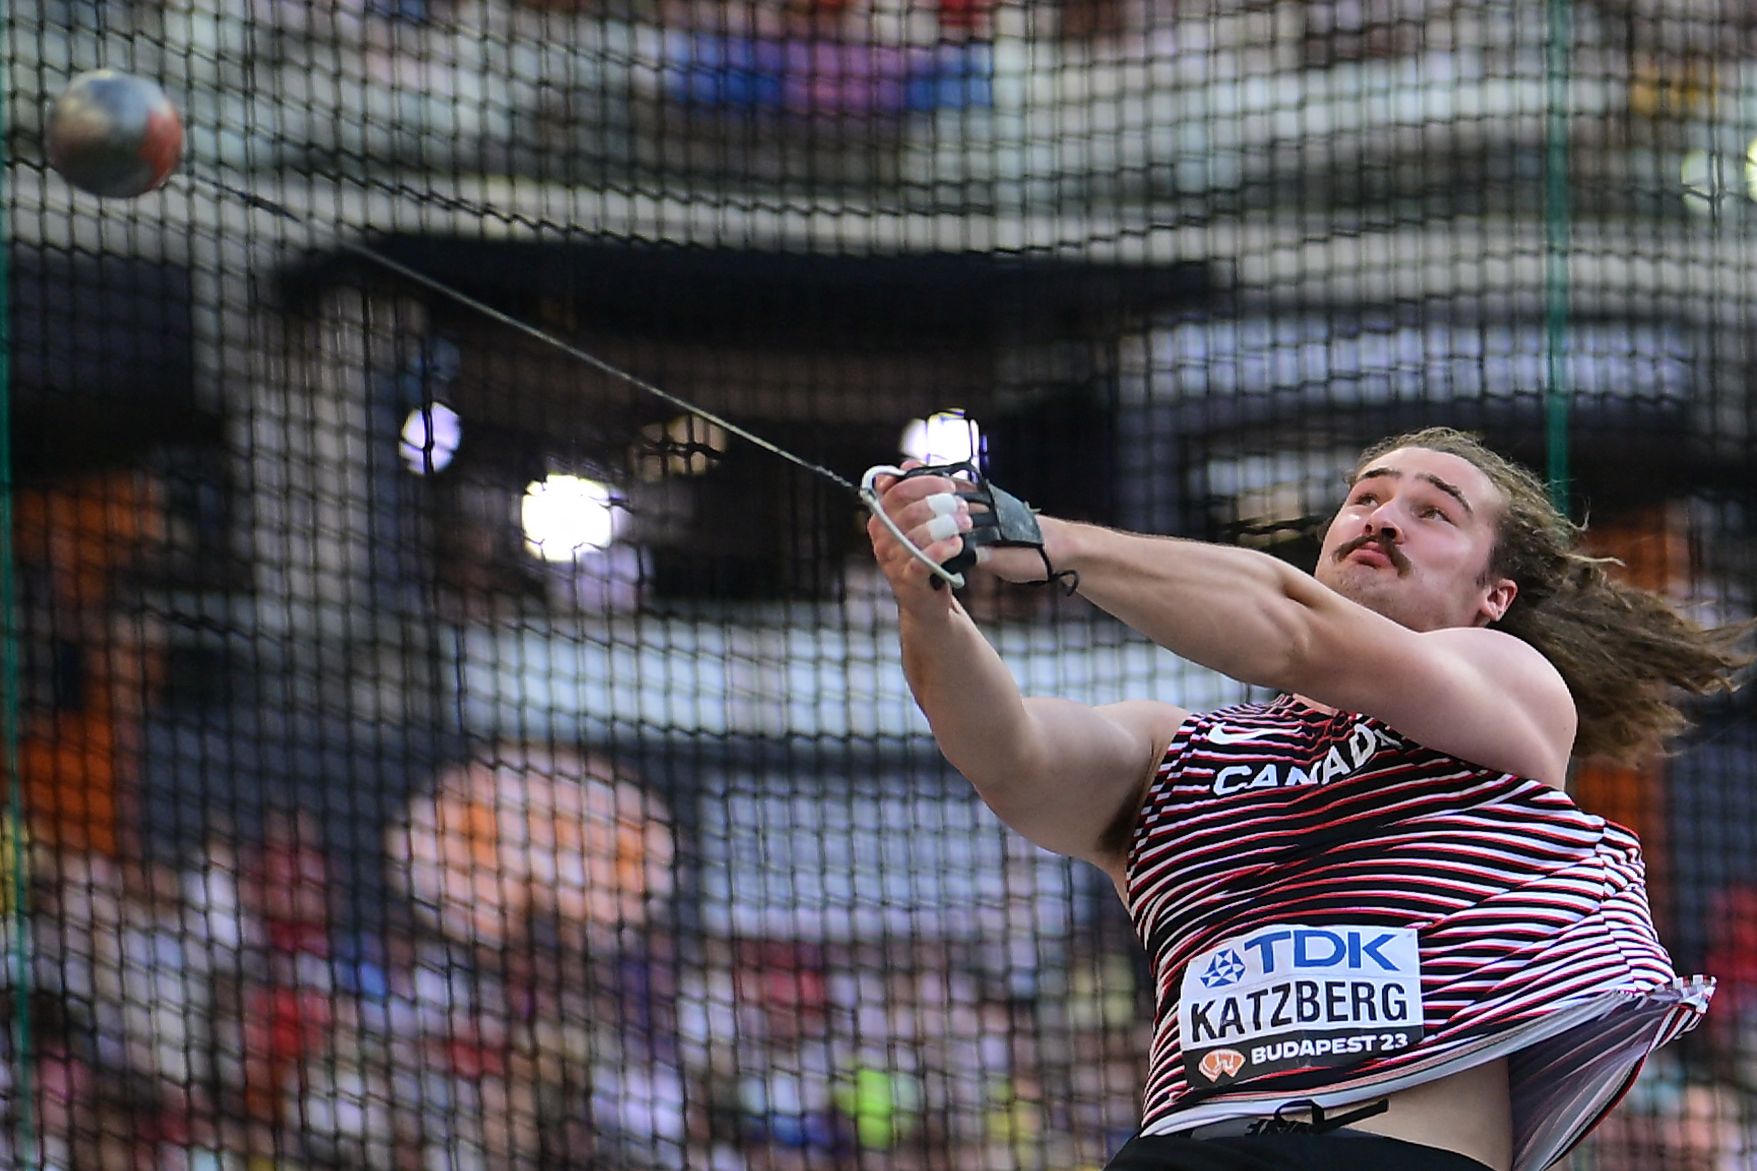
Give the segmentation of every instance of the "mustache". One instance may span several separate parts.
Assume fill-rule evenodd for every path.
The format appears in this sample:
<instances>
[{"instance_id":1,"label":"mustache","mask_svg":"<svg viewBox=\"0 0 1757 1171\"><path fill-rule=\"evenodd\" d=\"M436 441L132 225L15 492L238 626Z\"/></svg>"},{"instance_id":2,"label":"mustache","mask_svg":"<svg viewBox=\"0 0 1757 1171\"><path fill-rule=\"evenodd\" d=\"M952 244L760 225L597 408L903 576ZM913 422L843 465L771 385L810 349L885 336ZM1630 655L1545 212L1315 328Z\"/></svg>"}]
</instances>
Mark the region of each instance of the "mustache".
<instances>
[{"instance_id":1,"label":"mustache","mask_svg":"<svg viewBox=\"0 0 1757 1171\"><path fill-rule=\"evenodd\" d=\"M1409 563L1394 542L1381 539L1377 534L1367 534L1348 541L1333 554L1333 559L1339 562L1345 559L1355 551L1369 545L1376 546L1379 550L1392 564L1400 576L1408 571Z\"/></svg>"}]
</instances>

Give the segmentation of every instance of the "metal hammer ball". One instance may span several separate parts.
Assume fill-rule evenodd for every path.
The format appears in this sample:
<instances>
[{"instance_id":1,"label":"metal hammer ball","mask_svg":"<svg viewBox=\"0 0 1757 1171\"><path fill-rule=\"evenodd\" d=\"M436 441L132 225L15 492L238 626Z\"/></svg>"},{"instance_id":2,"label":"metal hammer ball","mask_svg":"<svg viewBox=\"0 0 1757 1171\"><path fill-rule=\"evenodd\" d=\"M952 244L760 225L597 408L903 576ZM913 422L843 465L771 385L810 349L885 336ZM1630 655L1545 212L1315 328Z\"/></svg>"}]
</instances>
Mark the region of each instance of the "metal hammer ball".
<instances>
[{"instance_id":1,"label":"metal hammer ball","mask_svg":"<svg viewBox=\"0 0 1757 1171\"><path fill-rule=\"evenodd\" d=\"M46 123L45 142L49 164L72 185L98 196L135 198L165 183L181 156L184 135L181 116L160 87L148 79L103 68L77 75L52 105Z\"/></svg>"}]
</instances>

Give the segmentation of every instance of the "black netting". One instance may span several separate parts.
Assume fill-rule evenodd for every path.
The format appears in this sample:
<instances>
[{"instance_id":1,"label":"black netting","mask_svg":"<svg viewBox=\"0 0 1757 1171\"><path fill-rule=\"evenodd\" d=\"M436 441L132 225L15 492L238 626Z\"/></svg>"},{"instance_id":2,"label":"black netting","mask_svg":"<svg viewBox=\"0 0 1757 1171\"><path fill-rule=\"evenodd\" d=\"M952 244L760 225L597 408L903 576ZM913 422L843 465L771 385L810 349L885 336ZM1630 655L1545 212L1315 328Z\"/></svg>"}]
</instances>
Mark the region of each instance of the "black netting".
<instances>
[{"instance_id":1,"label":"black netting","mask_svg":"<svg viewBox=\"0 0 1757 1171\"><path fill-rule=\"evenodd\" d=\"M1140 947L1107 879L1010 834L940 758L901 677L894 609L845 480L908 453L980 457L997 482L1054 515L1264 548L1308 567L1344 470L1365 441L1433 422L1473 429L1548 477L1603 551L1710 622L1753 613L1754 410L1747 389L1757 308L1757 98L1752 16L1735 0L872 0L588 4L582 0L43 0L6 16L7 507L5 721L8 1043L0 1165L65 1169L1028 1169L1096 1171L1137 1126L1153 995ZM1675 754L1641 769L1581 768L1580 802L1643 832L1659 924L1681 967L1723 982L1707 1025L1663 1054L1572 1163L1580 1171L1746 1168L1757 1155L1757 825L1750 699L1709 700ZM1250 691L1147 645L1082 600L976 582L966 600L1027 690L1096 703L1150 696L1206 708ZM46 111L76 73L104 66L155 80L183 113L187 152L165 187L137 199L95 198L44 165ZM785 459L639 385L656 387L792 453Z\"/></svg>"}]
</instances>

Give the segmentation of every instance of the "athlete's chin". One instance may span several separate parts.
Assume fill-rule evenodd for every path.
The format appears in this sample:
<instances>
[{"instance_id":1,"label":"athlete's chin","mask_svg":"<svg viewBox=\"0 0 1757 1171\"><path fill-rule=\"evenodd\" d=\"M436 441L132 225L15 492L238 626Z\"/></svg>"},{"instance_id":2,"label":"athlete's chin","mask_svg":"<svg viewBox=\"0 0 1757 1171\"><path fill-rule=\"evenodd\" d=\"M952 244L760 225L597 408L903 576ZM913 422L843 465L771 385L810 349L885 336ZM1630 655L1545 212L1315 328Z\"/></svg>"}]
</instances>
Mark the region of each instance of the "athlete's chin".
<instances>
[{"instance_id":1,"label":"athlete's chin","mask_svg":"<svg viewBox=\"0 0 1757 1171\"><path fill-rule=\"evenodd\" d=\"M1401 624L1416 629L1424 629L1425 625L1405 590L1400 587L1400 579L1389 578L1382 574L1359 574L1340 572L1325 575L1319 579L1337 593L1353 602Z\"/></svg>"},{"instance_id":2,"label":"athlete's chin","mask_svg":"<svg viewBox=\"0 0 1757 1171\"><path fill-rule=\"evenodd\" d=\"M1375 600L1389 597L1397 584L1395 576L1382 573L1375 568L1351 560L1321 566L1316 575L1319 581L1341 595L1359 603L1377 608Z\"/></svg>"}]
</instances>

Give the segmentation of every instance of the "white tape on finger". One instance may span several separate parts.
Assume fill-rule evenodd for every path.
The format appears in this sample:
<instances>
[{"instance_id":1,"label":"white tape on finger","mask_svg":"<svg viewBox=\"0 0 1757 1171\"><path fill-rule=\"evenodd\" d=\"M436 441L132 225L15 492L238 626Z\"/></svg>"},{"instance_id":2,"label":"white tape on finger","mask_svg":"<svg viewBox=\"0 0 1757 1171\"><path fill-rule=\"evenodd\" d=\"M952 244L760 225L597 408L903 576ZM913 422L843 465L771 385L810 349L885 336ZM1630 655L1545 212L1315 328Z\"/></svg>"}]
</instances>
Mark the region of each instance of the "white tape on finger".
<instances>
[{"instance_id":1,"label":"white tape on finger","mask_svg":"<svg viewBox=\"0 0 1757 1171\"><path fill-rule=\"evenodd\" d=\"M935 517L955 514L958 510L959 504L956 494L952 493L937 493L924 498Z\"/></svg>"},{"instance_id":2,"label":"white tape on finger","mask_svg":"<svg viewBox=\"0 0 1757 1171\"><path fill-rule=\"evenodd\" d=\"M941 514L934 517L927 525L927 531L931 540L936 541L947 539L958 534L959 526L955 516Z\"/></svg>"}]
</instances>

